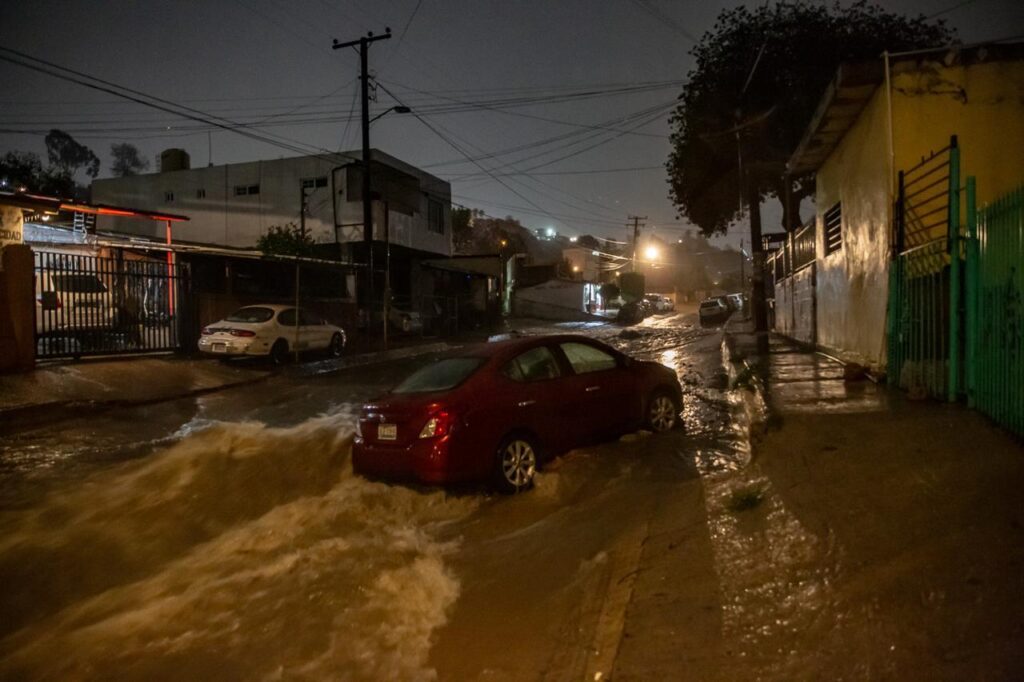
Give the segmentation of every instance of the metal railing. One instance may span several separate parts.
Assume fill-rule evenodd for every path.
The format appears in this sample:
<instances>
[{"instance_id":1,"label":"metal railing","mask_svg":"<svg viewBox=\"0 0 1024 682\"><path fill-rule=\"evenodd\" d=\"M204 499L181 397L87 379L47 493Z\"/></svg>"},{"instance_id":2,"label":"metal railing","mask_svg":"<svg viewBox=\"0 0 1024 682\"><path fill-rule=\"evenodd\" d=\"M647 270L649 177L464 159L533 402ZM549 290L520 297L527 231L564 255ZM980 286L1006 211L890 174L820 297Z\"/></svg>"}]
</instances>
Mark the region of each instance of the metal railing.
<instances>
[{"instance_id":1,"label":"metal railing","mask_svg":"<svg viewBox=\"0 0 1024 682\"><path fill-rule=\"evenodd\" d=\"M979 211L975 211L975 178L967 178L967 261L965 289L966 307L966 380L968 405L979 409L1020 436L1024 436L1024 185L1010 192Z\"/></svg>"},{"instance_id":2,"label":"metal railing","mask_svg":"<svg viewBox=\"0 0 1024 682\"><path fill-rule=\"evenodd\" d=\"M35 329L37 357L46 358L121 353L132 353L177 350L181 344L179 309L188 268L161 260L130 258L119 252L114 258L61 252L37 251L35 255Z\"/></svg>"}]
</instances>

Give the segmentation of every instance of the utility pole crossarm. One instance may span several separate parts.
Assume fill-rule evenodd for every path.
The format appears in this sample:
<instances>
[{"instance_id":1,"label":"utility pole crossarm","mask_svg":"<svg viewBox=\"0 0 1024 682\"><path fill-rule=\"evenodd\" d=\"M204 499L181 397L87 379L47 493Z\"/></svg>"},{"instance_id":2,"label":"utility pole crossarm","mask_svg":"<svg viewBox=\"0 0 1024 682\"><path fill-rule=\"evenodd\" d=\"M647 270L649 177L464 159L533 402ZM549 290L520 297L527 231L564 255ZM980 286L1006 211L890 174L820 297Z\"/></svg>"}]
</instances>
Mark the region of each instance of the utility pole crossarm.
<instances>
[{"instance_id":1,"label":"utility pole crossarm","mask_svg":"<svg viewBox=\"0 0 1024 682\"><path fill-rule=\"evenodd\" d=\"M385 34L374 36L372 32L371 32L365 37L350 41L340 43L335 39L332 46L332 49L338 49L360 45L360 46L365 43L371 43L376 41L390 39L391 37L390 27L385 29Z\"/></svg>"}]
</instances>

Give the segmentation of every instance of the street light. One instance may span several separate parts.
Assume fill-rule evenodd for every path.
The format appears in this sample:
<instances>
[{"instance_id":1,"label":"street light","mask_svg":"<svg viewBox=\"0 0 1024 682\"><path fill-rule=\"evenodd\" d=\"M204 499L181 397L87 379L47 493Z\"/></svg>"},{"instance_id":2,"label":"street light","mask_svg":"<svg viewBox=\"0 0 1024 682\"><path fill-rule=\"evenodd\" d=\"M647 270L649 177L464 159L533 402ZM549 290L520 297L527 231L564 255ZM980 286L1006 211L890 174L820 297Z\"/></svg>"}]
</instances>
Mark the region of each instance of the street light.
<instances>
[{"instance_id":1,"label":"street light","mask_svg":"<svg viewBox=\"0 0 1024 682\"><path fill-rule=\"evenodd\" d=\"M402 105L396 105L389 108L375 116L370 119L369 124L388 114L392 112L402 114L412 113L409 107Z\"/></svg>"},{"instance_id":2,"label":"street light","mask_svg":"<svg viewBox=\"0 0 1024 682\"><path fill-rule=\"evenodd\" d=\"M659 249L653 244L646 247L644 254L647 260L653 261L657 259L659 255Z\"/></svg>"}]
</instances>

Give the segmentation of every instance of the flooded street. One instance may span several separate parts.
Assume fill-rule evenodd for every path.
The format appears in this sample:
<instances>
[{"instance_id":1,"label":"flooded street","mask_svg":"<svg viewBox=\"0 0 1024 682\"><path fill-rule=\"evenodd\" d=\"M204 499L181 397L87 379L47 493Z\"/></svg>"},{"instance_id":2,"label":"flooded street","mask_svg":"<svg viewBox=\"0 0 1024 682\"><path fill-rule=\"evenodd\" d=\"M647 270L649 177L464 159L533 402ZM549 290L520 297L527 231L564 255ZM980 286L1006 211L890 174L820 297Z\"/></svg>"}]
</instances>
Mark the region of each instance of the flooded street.
<instances>
[{"instance_id":1,"label":"flooded street","mask_svg":"<svg viewBox=\"0 0 1024 682\"><path fill-rule=\"evenodd\" d=\"M621 441L575 450L540 472L535 490L516 497L496 496L481 488L447 491L371 482L352 476L350 458L354 408L425 360L409 360L320 376L297 368L254 386L141 408L118 410L15 433L4 439L0 554L1 608L0 677L155 679L216 676L225 679L459 679L571 678L600 661L592 641L624 614L607 612L609 579L627 569L661 488L699 476L698 467L732 459L718 333L676 316L654 319L627 332L610 325L573 325L559 329L593 335L640 357L658 360L677 369L685 383L687 432L626 435Z\"/></svg>"},{"instance_id":2,"label":"flooded street","mask_svg":"<svg viewBox=\"0 0 1024 682\"><path fill-rule=\"evenodd\" d=\"M355 409L433 355L321 374L315 364L293 367L260 383L194 398L74 418L5 435L0 462L0 679L562 680L903 679L920 669L930 679L965 679L979 665L1004 680L1020 670L1020 582L1019 457L967 474L914 443L958 437L942 420L956 415L903 407L897 412L912 436L870 456L856 449L858 440L819 429L821 415L850 422L845 432L895 444L884 390L848 383L820 357L774 347L768 399L785 400L787 430L768 431L753 457L739 389L729 390L720 330L696 327L691 316L656 316L633 328L588 324L527 327L520 334L575 331L676 369L684 390L683 429L656 435L642 432L571 451L541 468L532 491L504 497L477 485L446 490L368 481L351 473ZM999 492L987 501L971 490Z\"/></svg>"}]
</instances>

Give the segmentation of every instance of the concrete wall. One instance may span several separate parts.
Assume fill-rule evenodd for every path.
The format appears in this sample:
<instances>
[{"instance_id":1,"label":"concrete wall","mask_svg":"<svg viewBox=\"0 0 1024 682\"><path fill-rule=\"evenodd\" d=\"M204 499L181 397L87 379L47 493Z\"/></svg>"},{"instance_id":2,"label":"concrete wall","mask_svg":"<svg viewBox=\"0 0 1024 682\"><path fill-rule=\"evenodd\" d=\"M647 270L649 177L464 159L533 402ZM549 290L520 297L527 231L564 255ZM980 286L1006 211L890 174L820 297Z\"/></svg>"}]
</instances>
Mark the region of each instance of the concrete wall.
<instances>
[{"instance_id":1,"label":"concrete wall","mask_svg":"<svg viewBox=\"0 0 1024 682\"><path fill-rule=\"evenodd\" d=\"M774 330L796 340L810 344L816 343L816 286L815 265L811 265L775 284L775 319Z\"/></svg>"},{"instance_id":2,"label":"concrete wall","mask_svg":"<svg viewBox=\"0 0 1024 682\"><path fill-rule=\"evenodd\" d=\"M1024 183L1024 61L995 61L986 63L947 67L940 62L896 64L893 69L893 122L896 170L913 166L924 154L947 145L950 135L957 134L961 150L961 175L976 175L979 207Z\"/></svg>"},{"instance_id":3,"label":"concrete wall","mask_svg":"<svg viewBox=\"0 0 1024 682\"><path fill-rule=\"evenodd\" d=\"M891 229L892 170L889 165L887 93L884 86L877 89L859 118L818 171L816 196L817 228L817 342L856 362L878 366L886 363L886 323ZM893 129L895 170L908 169L930 153L947 145L951 135L957 134L962 154L961 177L973 174L978 178L979 207L1024 181L1024 81L1024 62L1012 61L947 66L940 61L907 61L893 65ZM822 214L841 201L843 248L825 256Z\"/></svg>"},{"instance_id":4,"label":"concrete wall","mask_svg":"<svg viewBox=\"0 0 1024 682\"><path fill-rule=\"evenodd\" d=\"M30 370L34 367L35 353L34 296L34 261L31 248L26 245L11 244L0 248L0 373L5 373Z\"/></svg>"},{"instance_id":5,"label":"concrete wall","mask_svg":"<svg viewBox=\"0 0 1024 682\"><path fill-rule=\"evenodd\" d=\"M249 248L271 227L299 222L302 180L324 178L327 186L306 189L306 228L317 243L362 241L362 197L347 194L347 168L339 167L346 159L328 160L314 155L98 180L92 183L92 201L148 210L157 210L188 216L191 221L173 224L173 238L178 241ZM374 159L416 179L420 184L415 199L417 205L411 215L394 209L388 211L391 243L445 256L451 256L450 187L448 183L375 150ZM164 239L165 223L100 215L97 229ZM443 213L443 234L427 230L429 200L439 203ZM384 202L374 201L374 237L380 241L384 235ZM258 186L257 194L237 194L235 188ZM340 228L334 233L335 210Z\"/></svg>"},{"instance_id":6,"label":"concrete wall","mask_svg":"<svg viewBox=\"0 0 1024 682\"><path fill-rule=\"evenodd\" d=\"M815 197L817 229L816 249L817 265L817 343L838 352L848 359L870 365L884 364L890 232L889 173L887 138L887 111L884 89L878 88L858 120L818 171ZM841 203L843 248L825 256L823 213L837 203Z\"/></svg>"}]
</instances>

